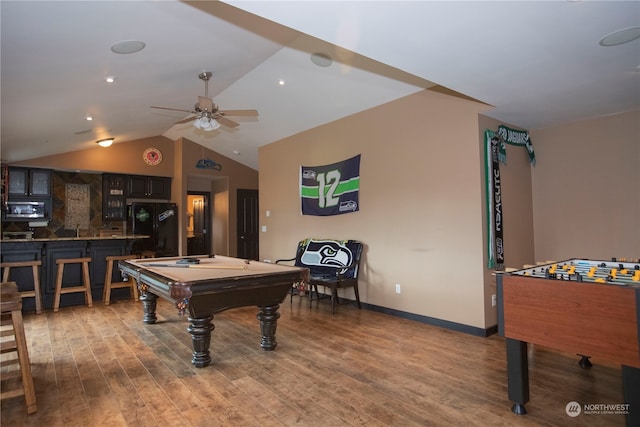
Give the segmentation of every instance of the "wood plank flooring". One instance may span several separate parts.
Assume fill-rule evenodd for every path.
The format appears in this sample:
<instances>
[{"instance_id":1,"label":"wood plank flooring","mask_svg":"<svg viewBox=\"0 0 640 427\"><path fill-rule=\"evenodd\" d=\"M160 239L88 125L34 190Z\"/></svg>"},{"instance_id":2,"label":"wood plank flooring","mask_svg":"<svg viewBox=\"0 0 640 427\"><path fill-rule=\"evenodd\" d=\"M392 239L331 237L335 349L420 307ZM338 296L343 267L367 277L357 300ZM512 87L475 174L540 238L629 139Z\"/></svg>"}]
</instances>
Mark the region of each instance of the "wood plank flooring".
<instances>
[{"instance_id":1,"label":"wood plank flooring","mask_svg":"<svg viewBox=\"0 0 640 427\"><path fill-rule=\"evenodd\" d=\"M530 349L531 400L526 417L512 414L507 396L504 340L498 336L476 337L350 306L339 306L334 317L327 301L311 309L296 296L291 306L288 299L281 306L277 332L278 348L268 353L259 347L260 336L255 307L236 309L215 315L211 349L213 361L209 368L197 369L191 365L191 337L186 331L187 323L167 301L158 301L158 324L143 325L141 304L120 300L107 307L97 302L92 309L82 306L63 308L57 313L25 314L25 325L37 394L38 413L27 416L23 398L8 399L1 402L1 425L12 426L346 426L624 426L624 415L581 415L571 419L564 410L567 403L574 400L584 403L623 403L620 367L595 360L593 369L583 370L577 366L578 357L537 347Z\"/></svg>"}]
</instances>

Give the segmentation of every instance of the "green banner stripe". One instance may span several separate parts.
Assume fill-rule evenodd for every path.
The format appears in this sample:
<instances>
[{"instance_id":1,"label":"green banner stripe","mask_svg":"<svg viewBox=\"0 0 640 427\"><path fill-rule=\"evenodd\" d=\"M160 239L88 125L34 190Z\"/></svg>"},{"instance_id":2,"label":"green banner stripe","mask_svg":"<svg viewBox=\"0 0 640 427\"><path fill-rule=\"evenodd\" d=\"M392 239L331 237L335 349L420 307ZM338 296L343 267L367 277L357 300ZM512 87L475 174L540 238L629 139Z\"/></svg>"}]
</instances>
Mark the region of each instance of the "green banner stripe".
<instances>
[{"instance_id":1,"label":"green banner stripe","mask_svg":"<svg viewBox=\"0 0 640 427\"><path fill-rule=\"evenodd\" d=\"M339 186L338 184L336 195L338 195L359 190L359 185L360 181L359 177L355 177L349 180L340 182Z\"/></svg>"},{"instance_id":2,"label":"green banner stripe","mask_svg":"<svg viewBox=\"0 0 640 427\"><path fill-rule=\"evenodd\" d=\"M360 181L359 177L356 177L346 181L341 181L338 185L334 194L335 196L339 196L343 194L359 190L359 185ZM319 193L319 186L306 186L302 185L301 188L301 197L310 198L318 198ZM325 194L330 190L330 186L325 189Z\"/></svg>"},{"instance_id":3,"label":"green banner stripe","mask_svg":"<svg viewBox=\"0 0 640 427\"><path fill-rule=\"evenodd\" d=\"M302 186L301 189L301 195L302 197L311 198L318 198L318 195L319 187L314 187Z\"/></svg>"}]
</instances>

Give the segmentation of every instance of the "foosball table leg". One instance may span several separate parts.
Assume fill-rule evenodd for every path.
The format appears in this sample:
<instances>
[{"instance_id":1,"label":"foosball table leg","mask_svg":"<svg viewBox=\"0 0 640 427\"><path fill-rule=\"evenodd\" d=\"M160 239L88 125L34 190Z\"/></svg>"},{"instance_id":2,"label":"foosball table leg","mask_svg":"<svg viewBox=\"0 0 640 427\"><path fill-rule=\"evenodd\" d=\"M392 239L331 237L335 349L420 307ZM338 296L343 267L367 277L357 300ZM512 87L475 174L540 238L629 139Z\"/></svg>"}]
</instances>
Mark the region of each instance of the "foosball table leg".
<instances>
[{"instance_id":1,"label":"foosball table leg","mask_svg":"<svg viewBox=\"0 0 640 427\"><path fill-rule=\"evenodd\" d=\"M578 363L580 367L584 369L588 369L592 367L593 366L589 359L590 359L590 356L582 355L583 354L578 354L581 358L579 362Z\"/></svg>"}]
</instances>

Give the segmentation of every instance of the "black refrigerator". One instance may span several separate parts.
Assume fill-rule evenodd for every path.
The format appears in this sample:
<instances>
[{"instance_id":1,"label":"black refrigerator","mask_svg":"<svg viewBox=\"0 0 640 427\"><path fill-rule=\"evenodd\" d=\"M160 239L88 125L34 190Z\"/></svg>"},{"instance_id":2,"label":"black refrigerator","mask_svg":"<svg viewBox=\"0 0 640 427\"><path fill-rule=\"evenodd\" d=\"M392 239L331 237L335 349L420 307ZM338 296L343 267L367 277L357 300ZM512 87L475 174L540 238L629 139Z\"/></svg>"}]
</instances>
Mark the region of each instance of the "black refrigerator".
<instances>
[{"instance_id":1,"label":"black refrigerator","mask_svg":"<svg viewBox=\"0 0 640 427\"><path fill-rule=\"evenodd\" d=\"M139 254L145 251L154 251L156 257L178 256L178 212L176 203L158 203L136 202L128 205L127 230L129 234L140 235L148 235L152 238L136 240L131 251L134 254Z\"/></svg>"}]
</instances>

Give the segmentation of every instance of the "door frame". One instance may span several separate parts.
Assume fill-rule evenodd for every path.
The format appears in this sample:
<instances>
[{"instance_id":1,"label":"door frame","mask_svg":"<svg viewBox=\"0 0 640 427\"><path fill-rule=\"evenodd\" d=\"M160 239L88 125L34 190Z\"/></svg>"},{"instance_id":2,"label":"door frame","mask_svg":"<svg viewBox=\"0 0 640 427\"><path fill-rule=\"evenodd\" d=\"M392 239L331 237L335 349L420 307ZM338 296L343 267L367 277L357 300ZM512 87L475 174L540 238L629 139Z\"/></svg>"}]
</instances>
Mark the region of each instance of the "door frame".
<instances>
[{"instance_id":1,"label":"door frame","mask_svg":"<svg viewBox=\"0 0 640 427\"><path fill-rule=\"evenodd\" d=\"M195 191L187 191L187 201L189 196L202 196L204 200L204 222L206 226L204 233L204 246L205 254L212 254L211 250L213 243L213 222L211 204L211 192ZM188 243L187 246L187 255L192 255L188 253Z\"/></svg>"}]
</instances>

